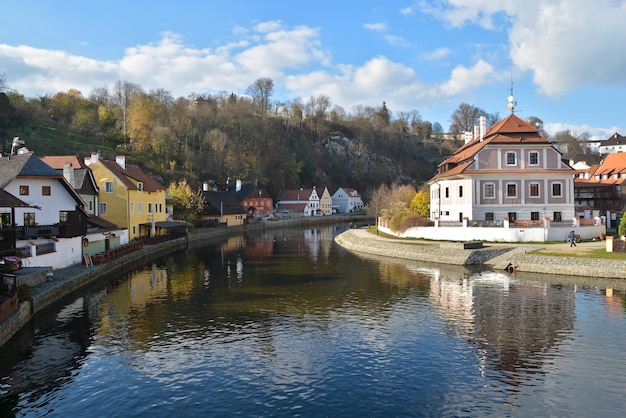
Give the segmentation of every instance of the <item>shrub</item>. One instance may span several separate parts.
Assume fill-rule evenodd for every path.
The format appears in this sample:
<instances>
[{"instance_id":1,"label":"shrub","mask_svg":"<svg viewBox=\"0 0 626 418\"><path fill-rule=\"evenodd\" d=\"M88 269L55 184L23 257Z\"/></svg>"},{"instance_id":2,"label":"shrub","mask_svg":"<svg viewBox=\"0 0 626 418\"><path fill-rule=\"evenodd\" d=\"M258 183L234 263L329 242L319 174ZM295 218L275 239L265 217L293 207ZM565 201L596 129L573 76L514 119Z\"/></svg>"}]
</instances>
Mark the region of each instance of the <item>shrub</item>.
<instances>
[{"instance_id":1,"label":"shrub","mask_svg":"<svg viewBox=\"0 0 626 418\"><path fill-rule=\"evenodd\" d=\"M405 213L399 213L393 216L390 220L389 225L390 229L396 232L402 233L409 229L413 227L420 227L433 226L434 222L427 218L419 215L403 212Z\"/></svg>"}]
</instances>

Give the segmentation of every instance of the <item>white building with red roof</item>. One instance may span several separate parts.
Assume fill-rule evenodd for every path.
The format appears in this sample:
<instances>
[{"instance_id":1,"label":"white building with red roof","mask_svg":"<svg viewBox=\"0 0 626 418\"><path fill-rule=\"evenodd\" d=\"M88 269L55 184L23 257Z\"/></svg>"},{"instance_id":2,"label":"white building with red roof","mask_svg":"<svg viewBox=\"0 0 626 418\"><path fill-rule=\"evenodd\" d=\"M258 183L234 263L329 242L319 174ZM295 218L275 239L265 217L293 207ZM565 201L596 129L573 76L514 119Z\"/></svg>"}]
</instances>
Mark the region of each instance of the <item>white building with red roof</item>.
<instances>
[{"instance_id":1,"label":"white building with red roof","mask_svg":"<svg viewBox=\"0 0 626 418\"><path fill-rule=\"evenodd\" d=\"M297 216L318 216L327 215L332 213L332 198L326 187L320 194L314 185L312 188L290 189L281 191L277 199L277 214L288 215L292 217Z\"/></svg>"},{"instance_id":2,"label":"white building with red roof","mask_svg":"<svg viewBox=\"0 0 626 418\"><path fill-rule=\"evenodd\" d=\"M450 157L438 165L438 172L430 181L430 216L432 220L461 222L465 219L472 221L542 221L547 218L552 222L571 222L574 217L574 169L561 160L561 154L545 138L541 137L537 129L512 113L487 130L483 118L477 135L468 141Z\"/></svg>"}]
</instances>

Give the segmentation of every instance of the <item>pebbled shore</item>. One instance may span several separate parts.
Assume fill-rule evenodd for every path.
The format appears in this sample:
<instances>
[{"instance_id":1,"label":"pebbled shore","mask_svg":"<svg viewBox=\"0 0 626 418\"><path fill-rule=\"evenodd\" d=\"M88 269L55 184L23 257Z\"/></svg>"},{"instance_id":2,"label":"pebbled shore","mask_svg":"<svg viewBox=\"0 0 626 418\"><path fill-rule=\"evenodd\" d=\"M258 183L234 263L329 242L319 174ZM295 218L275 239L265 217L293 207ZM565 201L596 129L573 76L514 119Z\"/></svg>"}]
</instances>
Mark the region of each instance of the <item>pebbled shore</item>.
<instances>
[{"instance_id":1,"label":"pebbled shore","mask_svg":"<svg viewBox=\"0 0 626 418\"><path fill-rule=\"evenodd\" d=\"M382 256L464 266L480 264L488 265L497 270L504 270L511 262L517 266L515 271L537 273L602 278L626 279L626 257L622 260L598 259L584 256L585 252L605 245L602 241L590 243L580 243L577 247L571 248L566 244L533 244L487 243L480 249L462 249L462 243L405 240L381 237L368 232L364 229L351 229L337 236L334 241L348 250ZM550 251L578 253L576 257L542 255L540 251L545 250L548 245Z\"/></svg>"}]
</instances>

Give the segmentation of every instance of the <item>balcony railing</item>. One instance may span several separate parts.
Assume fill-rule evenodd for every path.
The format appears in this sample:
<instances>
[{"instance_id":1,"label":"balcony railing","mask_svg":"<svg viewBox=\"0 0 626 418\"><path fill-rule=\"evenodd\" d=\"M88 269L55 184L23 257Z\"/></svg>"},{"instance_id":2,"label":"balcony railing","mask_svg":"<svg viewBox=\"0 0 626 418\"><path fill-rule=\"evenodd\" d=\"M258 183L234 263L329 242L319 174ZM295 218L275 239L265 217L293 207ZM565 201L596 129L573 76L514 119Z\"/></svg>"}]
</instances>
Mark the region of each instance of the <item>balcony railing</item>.
<instances>
[{"instance_id":1,"label":"balcony railing","mask_svg":"<svg viewBox=\"0 0 626 418\"><path fill-rule=\"evenodd\" d=\"M17 226L17 240L32 239L39 237L50 237L52 236L60 238L67 238L85 235L86 231L86 226L83 224L68 224L42 225L35 225Z\"/></svg>"}]
</instances>

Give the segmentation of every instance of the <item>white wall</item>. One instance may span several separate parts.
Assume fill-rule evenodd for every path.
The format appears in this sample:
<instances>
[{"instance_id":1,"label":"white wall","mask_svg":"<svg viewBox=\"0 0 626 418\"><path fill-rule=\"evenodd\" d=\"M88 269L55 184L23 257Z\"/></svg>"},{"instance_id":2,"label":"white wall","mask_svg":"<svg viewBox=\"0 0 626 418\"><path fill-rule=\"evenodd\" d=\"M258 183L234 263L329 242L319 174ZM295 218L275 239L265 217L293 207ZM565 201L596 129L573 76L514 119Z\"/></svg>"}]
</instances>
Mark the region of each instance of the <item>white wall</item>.
<instances>
[{"instance_id":1,"label":"white wall","mask_svg":"<svg viewBox=\"0 0 626 418\"><path fill-rule=\"evenodd\" d=\"M40 255L33 257L27 257L22 259L23 267L51 267L54 269L62 268L81 263L82 261L82 237L79 237L60 239L55 243L56 252ZM24 242L18 242L17 246L23 246Z\"/></svg>"},{"instance_id":2,"label":"white wall","mask_svg":"<svg viewBox=\"0 0 626 418\"><path fill-rule=\"evenodd\" d=\"M57 179L26 179L16 178L9 183L5 188L6 191L25 202L31 205L37 205L43 209L29 208L15 208L15 223L18 225L23 225L23 217L25 212L31 212L35 213L35 220L38 225L51 225L59 222L59 211L75 211L77 203L74 199ZM19 190L20 185L29 185L29 195L26 196L20 195ZM50 196L43 196L41 195L43 185L50 186L51 190Z\"/></svg>"},{"instance_id":3,"label":"white wall","mask_svg":"<svg viewBox=\"0 0 626 418\"><path fill-rule=\"evenodd\" d=\"M565 241L569 232L573 229L584 240L596 238L601 234L606 234L606 225L572 227L573 226L552 226L548 228L536 227L461 227L417 227L411 228L401 234L396 234L386 227L378 226L382 232L405 238L417 238L444 241L476 241L499 242L534 242Z\"/></svg>"}]
</instances>

